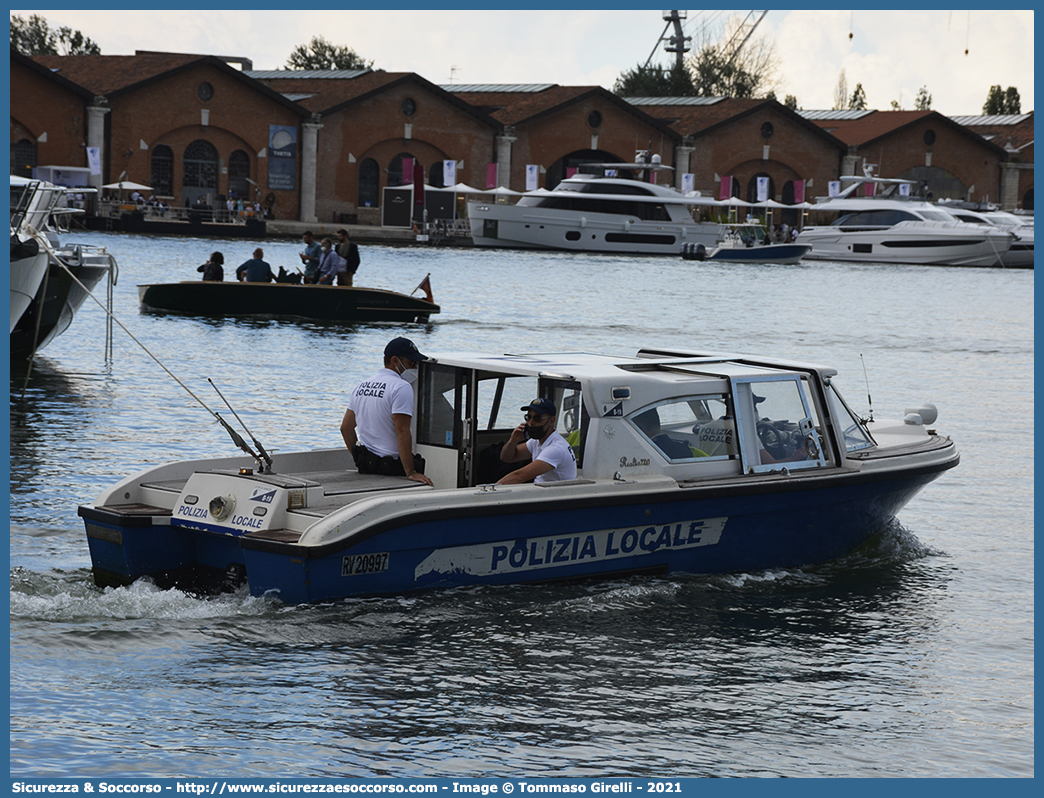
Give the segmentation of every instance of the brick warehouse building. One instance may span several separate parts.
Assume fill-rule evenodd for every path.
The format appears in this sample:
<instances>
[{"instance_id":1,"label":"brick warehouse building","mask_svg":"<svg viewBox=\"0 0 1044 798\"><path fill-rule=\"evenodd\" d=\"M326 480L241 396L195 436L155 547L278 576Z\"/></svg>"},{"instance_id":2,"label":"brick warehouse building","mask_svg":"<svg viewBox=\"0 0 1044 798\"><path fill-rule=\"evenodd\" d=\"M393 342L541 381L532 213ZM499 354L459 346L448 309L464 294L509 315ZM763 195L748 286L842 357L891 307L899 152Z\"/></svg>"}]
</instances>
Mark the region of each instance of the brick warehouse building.
<instances>
[{"instance_id":1,"label":"brick warehouse building","mask_svg":"<svg viewBox=\"0 0 1044 798\"><path fill-rule=\"evenodd\" d=\"M733 194L747 198L758 175L769 176L774 200L793 203L796 181L804 181L805 199L825 194L828 181L860 170L863 160L876 164L881 176L929 179L937 197L962 195L1032 208L1032 114L1019 116L1017 143L997 143L1005 131L984 133L933 112L794 112L772 100L728 100L720 98L622 99L599 87L525 86L438 86L413 73L355 72L253 72L228 65L243 59L183 54L140 52L134 56L25 57L12 53L11 96L12 171L47 163L86 169L88 146L103 152L102 174L89 179L94 186L125 179L152 185L170 204L183 205L197 197L250 196L271 199L276 218L326 222L355 214L360 223L379 224L383 189L401 183L403 157L416 158L430 183L440 186L442 161L457 162L456 180L480 187L496 184L524 191L526 165L537 164L543 173L541 184L551 188L580 162L594 160L631 161L636 151L650 149L676 168L673 183L680 187L683 173L693 173L697 190L718 197L721 177L732 177Z\"/></svg>"}]
</instances>

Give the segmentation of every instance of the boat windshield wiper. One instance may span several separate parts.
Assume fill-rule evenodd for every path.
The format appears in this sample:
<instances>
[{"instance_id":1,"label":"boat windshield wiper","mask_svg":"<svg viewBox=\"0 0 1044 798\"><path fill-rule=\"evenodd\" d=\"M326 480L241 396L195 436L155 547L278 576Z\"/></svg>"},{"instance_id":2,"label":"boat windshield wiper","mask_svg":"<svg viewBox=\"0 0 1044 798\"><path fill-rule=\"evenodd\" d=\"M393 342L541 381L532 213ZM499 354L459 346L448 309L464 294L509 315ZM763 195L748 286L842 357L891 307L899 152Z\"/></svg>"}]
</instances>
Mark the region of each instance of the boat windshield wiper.
<instances>
[{"instance_id":1,"label":"boat windshield wiper","mask_svg":"<svg viewBox=\"0 0 1044 798\"><path fill-rule=\"evenodd\" d=\"M258 450L259 454L254 453L239 434L216 412L212 413L228 432L237 446L253 457L258 464L258 473L272 472L272 459L263 446L248 428L216 385L212 379L208 377L207 379L236 419L247 433Z\"/></svg>"}]
</instances>

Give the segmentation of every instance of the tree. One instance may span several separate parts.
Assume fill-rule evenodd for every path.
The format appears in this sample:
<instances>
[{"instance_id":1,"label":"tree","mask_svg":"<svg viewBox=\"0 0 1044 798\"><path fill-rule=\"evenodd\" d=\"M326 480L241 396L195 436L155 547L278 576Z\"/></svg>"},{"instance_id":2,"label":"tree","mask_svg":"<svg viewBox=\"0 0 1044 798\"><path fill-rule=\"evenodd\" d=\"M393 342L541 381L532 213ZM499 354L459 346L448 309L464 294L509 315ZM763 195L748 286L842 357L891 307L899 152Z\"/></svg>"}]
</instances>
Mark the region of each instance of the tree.
<instances>
[{"instance_id":1,"label":"tree","mask_svg":"<svg viewBox=\"0 0 1044 798\"><path fill-rule=\"evenodd\" d=\"M703 42L687 63L697 95L748 98L766 94L778 84L779 59L773 41L765 37L757 39L744 39L741 28L744 24L744 18L738 14L727 22L720 40L713 41L709 32L705 32ZM739 41L745 42L737 50L733 43Z\"/></svg>"},{"instance_id":2,"label":"tree","mask_svg":"<svg viewBox=\"0 0 1044 798\"><path fill-rule=\"evenodd\" d=\"M898 111L902 110L900 102L896 100L891 100L891 111Z\"/></svg>"},{"instance_id":3,"label":"tree","mask_svg":"<svg viewBox=\"0 0 1044 798\"><path fill-rule=\"evenodd\" d=\"M928 93L926 86L922 86L918 91L915 100L915 110L931 110L932 95Z\"/></svg>"},{"instance_id":4,"label":"tree","mask_svg":"<svg viewBox=\"0 0 1044 798\"><path fill-rule=\"evenodd\" d=\"M10 19L10 48L26 56L39 55L101 55L100 46L80 32L64 26L52 30L47 20L38 15L31 15L27 20L15 14Z\"/></svg>"},{"instance_id":5,"label":"tree","mask_svg":"<svg viewBox=\"0 0 1044 798\"><path fill-rule=\"evenodd\" d=\"M986 102L983 108L983 115L1004 115L1021 113L1021 102L1019 94L1015 87L1009 87L1004 92L999 85L995 85L990 88Z\"/></svg>"},{"instance_id":6,"label":"tree","mask_svg":"<svg viewBox=\"0 0 1044 798\"><path fill-rule=\"evenodd\" d=\"M798 110L798 101L795 95L789 94L785 96L784 105L788 108L795 111Z\"/></svg>"},{"instance_id":7,"label":"tree","mask_svg":"<svg viewBox=\"0 0 1044 798\"><path fill-rule=\"evenodd\" d=\"M840 72L837 84L835 88L833 110L841 110L845 108L848 100L847 85L847 81L843 67Z\"/></svg>"},{"instance_id":8,"label":"tree","mask_svg":"<svg viewBox=\"0 0 1044 798\"><path fill-rule=\"evenodd\" d=\"M867 102L865 92L861 84L862 83L857 83L847 107L851 110L867 110Z\"/></svg>"},{"instance_id":9,"label":"tree","mask_svg":"<svg viewBox=\"0 0 1044 798\"><path fill-rule=\"evenodd\" d=\"M614 84L613 91L617 95L627 97L667 97L694 96L696 92L691 76L684 64L676 63L670 67L651 66L647 67L639 65L634 69L623 73Z\"/></svg>"},{"instance_id":10,"label":"tree","mask_svg":"<svg viewBox=\"0 0 1044 798\"><path fill-rule=\"evenodd\" d=\"M291 52L286 65L288 69L301 70L355 70L372 68L373 61L367 61L348 46L334 45L321 36L314 36L307 45L298 45Z\"/></svg>"}]
</instances>

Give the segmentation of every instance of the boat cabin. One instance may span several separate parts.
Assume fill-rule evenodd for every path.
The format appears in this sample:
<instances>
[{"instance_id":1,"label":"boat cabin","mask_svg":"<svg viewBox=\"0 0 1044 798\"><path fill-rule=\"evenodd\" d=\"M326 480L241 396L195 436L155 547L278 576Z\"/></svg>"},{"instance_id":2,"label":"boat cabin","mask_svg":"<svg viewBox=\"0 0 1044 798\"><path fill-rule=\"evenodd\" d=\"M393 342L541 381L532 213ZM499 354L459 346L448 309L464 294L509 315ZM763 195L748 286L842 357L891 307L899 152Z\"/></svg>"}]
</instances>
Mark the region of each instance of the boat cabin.
<instances>
[{"instance_id":1,"label":"boat cabin","mask_svg":"<svg viewBox=\"0 0 1044 798\"><path fill-rule=\"evenodd\" d=\"M846 455L833 449L823 427L828 415L841 419L848 451L874 446L872 439L829 384L833 369L698 353L641 350L636 357L616 358L586 354L476 356L449 354L421 364L415 421L415 448L425 458L426 473L439 488L475 486L497 482L512 467L499 459L499 450L525 416L521 408L540 396L548 398L557 406L556 429L575 450L579 479L608 479L657 474L683 480L823 468L838 464Z\"/></svg>"}]
</instances>

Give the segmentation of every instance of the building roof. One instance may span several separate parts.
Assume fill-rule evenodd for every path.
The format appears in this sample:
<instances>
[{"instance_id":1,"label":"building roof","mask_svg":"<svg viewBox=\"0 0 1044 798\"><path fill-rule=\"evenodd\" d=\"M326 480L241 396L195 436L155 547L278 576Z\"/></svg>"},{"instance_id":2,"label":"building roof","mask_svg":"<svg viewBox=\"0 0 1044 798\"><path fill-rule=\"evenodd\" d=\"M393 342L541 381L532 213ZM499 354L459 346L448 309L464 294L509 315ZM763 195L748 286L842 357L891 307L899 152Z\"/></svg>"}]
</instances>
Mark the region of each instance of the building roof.
<instances>
[{"instance_id":1,"label":"building roof","mask_svg":"<svg viewBox=\"0 0 1044 798\"><path fill-rule=\"evenodd\" d=\"M138 90L167 77L185 70L203 66L215 68L248 85L251 90L259 92L302 116L307 113L304 108L231 66L220 57L191 54L148 52L139 52L132 56L87 55L83 56L33 56L34 61L85 88L94 94L112 97Z\"/></svg>"},{"instance_id":2,"label":"building roof","mask_svg":"<svg viewBox=\"0 0 1044 798\"><path fill-rule=\"evenodd\" d=\"M82 97L86 100L91 99L94 95L92 91L85 87L30 57L23 55L15 50L11 50L11 59L32 71L43 76L69 91Z\"/></svg>"},{"instance_id":3,"label":"building roof","mask_svg":"<svg viewBox=\"0 0 1044 798\"><path fill-rule=\"evenodd\" d=\"M340 71L343 77L338 77L336 71L327 71L319 75L316 71L276 71L273 78L264 77L258 79L265 85L287 97L292 97L310 112L324 116L338 112L345 108L403 83L414 83L422 88L442 97L461 110L493 128L499 128L500 124L483 111L412 72L399 73L367 70L355 73Z\"/></svg>"},{"instance_id":4,"label":"building roof","mask_svg":"<svg viewBox=\"0 0 1044 798\"><path fill-rule=\"evenodd\" d=\"M978 136L972 129L957 123L952 119L932 110L918 110L914 111L874 111L854 119L831 120L825 119L812 121L849 146L863 148L887 136L895 134L912 125L927 119L933 119L939 124L947 126L961 134L979 139L987 147L1003 152L1003 148Z\"/></svg>"},{"instance_id":5,"label":"building roof","mask_svg":"<svg viewBox=\"0 0 1044 798\"><path fill-rule=\"evenodd\" d=\"M517 126L536 121L551 114L558 112L588 97L596 97L637 117L644 123L673 138L677 135L667 124L600 86L562 86L555 84L533 85L521 90L510 86L492 84L489 91L468 91L454 85L453 94L472 105L481 108L493 118L505 126Z\"/></svg>"},{"instance_id":6,"label":"building roof","mask_svg":"<svg viewBox=\"0 0 1044 798\"><path fill-rule=\"evenodd\" d=\"M157 54L118 56L91 55L71 56L61 56L47 55L33 56L33 60L60 75L86 88L96 95L106 95L126 89L206 58L199 55L164 53Z\"/></svg>"}]
</instances>

